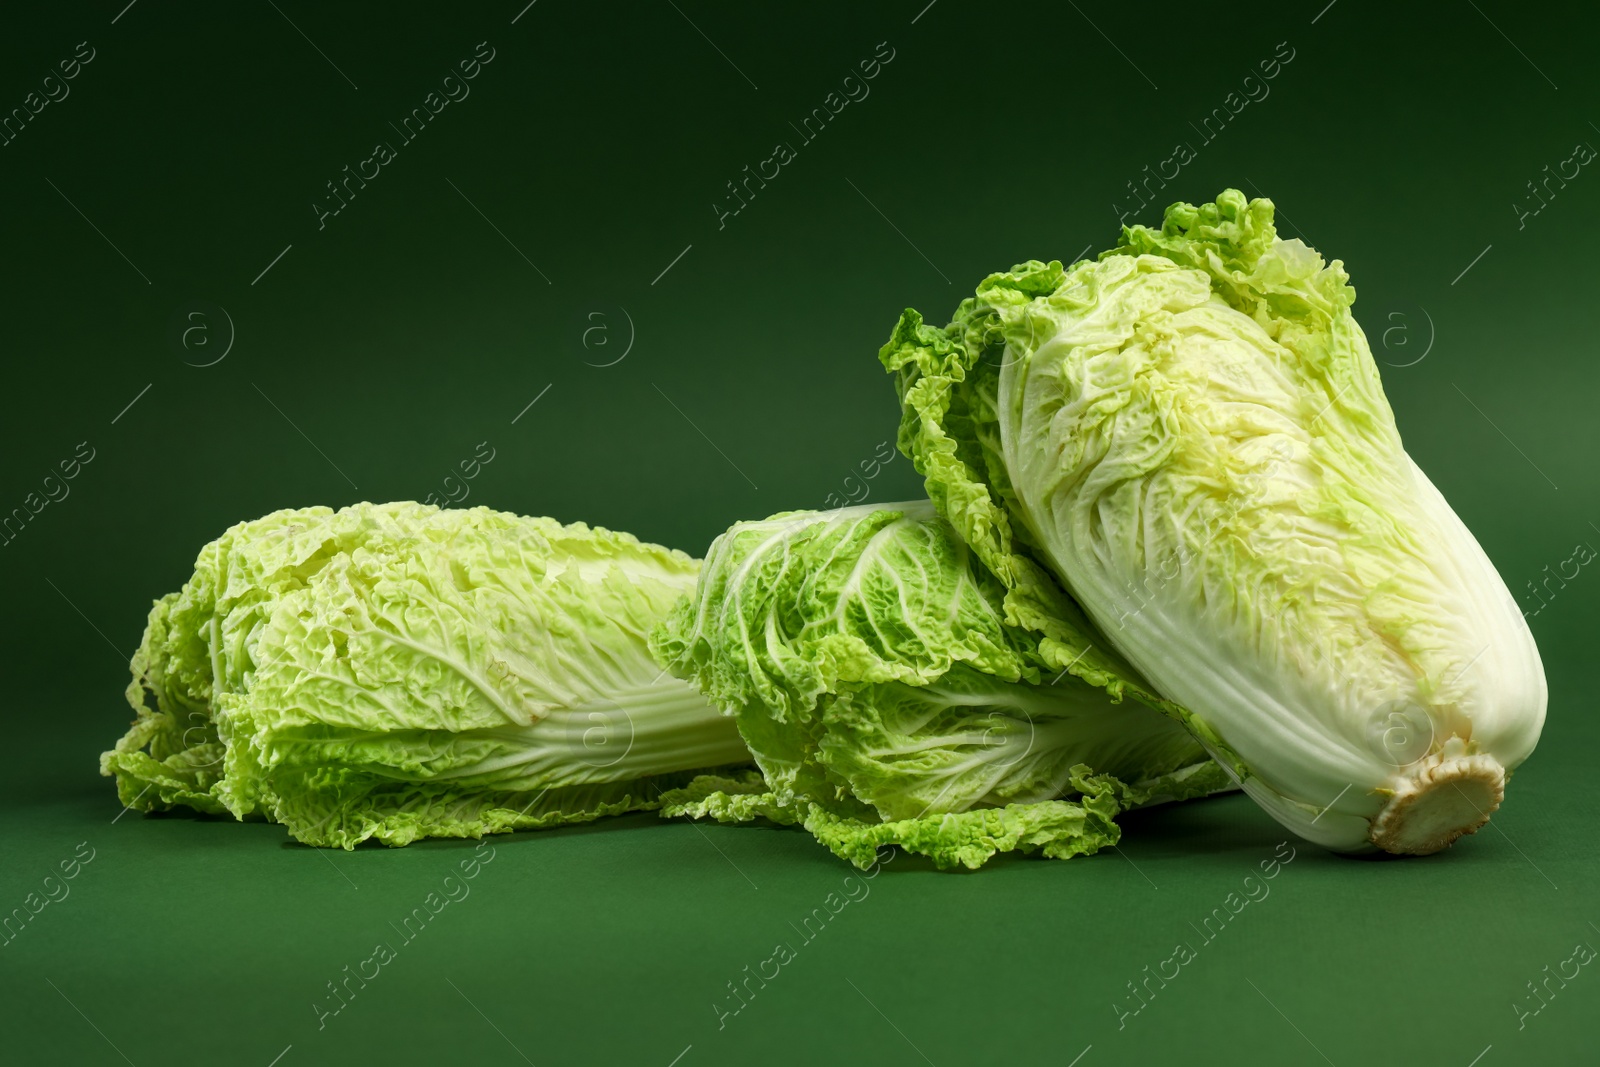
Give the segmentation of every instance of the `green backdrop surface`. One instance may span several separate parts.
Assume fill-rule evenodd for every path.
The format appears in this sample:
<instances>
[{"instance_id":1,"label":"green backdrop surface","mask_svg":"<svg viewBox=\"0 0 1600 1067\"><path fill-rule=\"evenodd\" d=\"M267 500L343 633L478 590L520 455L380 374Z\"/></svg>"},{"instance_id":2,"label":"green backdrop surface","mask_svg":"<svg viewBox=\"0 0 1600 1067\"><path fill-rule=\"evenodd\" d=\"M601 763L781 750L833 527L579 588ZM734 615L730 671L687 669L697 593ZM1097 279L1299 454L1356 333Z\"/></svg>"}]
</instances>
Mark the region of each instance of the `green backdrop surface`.
<instances>
[{"instance_id":1,"label":"green backdrop surface","mask_svg":"<svg viewBox=\"0 0 1600 1067\"><path fill-rule=\"evenodd\" d=\"M641 1063L1445 1064L1594 1063L1600 974L1535 985L1600 943L1592 691L1600 573L1535 586L1600 537L1595 314L1600 181L1582 161L1600 141L1590 13L1485 0L1423 8L1312 0L1253 14L1202 5L782 4L501 2L449 6L108 2L0 13L0 273L4 328L1 512L25 508L0 549L6 679L0 911L23 905L64 862L76 877L0 949L0 1044L5 1062L34 1064ZM463 898L403 943L394 928L475 851L459 841L333 853L298 847L277 826L123 813L95 761L131 718L120 692L151 600L183 582L198 548L234 522L286 506L468 494L464 503L607 525L698 554L730 522L853 495L888 503L920 491L903 457L865 485L847 478L896 429L897 405L874 355L904 305L942 316L985 274L1029 257L1073 259L1174 200L1210 198L1227 185L1277 201L1282 231L1345 261L1408 448L1474 530L1531 616L1551 684L1547 733L1488 830L1427 861L1350 860L1296 845L1242 796L1133 815L1122 848L1067 862L1008 859L960 876L899 856L833 913L850 870L801 832L663 823L648 815L498 840ZM335 1015L314 1007L382 941L402 947ZM1204 921L1276 854L1270 893L1221 923ZM464 487L444 479L486 441L496 458ZM743 983L780 942L796 956L772 981ZM1182 942L1195 956L1166 984L1141 984Z\"/></svg>"}]
</instances>

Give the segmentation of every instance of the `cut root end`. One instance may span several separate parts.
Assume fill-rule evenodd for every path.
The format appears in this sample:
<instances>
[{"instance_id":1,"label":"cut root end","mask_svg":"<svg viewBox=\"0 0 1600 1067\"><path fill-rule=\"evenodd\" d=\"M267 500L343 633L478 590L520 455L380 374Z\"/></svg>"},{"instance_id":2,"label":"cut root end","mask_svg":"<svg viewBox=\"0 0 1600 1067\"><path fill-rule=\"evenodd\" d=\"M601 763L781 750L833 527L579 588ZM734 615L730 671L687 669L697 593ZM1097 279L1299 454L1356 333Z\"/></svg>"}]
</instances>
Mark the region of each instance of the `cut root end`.
<instances>
[{"instance_id":1,"label":"cut root end","mask_svg":"<svg viewBox=\"0 0 1600 1067\"><path fill-rule=\"evenodd\" d=\"M1505 772L1500 762L1487 755L1447 756L1440 754L1421 761L1406 771L1396 785L1390 801L1373 821L1369 839L1383 851L1401 854L1425 855L1440 851L1465 834L1475 833L1498 807L1503 799Z\"/></svg>"}]
</instances>

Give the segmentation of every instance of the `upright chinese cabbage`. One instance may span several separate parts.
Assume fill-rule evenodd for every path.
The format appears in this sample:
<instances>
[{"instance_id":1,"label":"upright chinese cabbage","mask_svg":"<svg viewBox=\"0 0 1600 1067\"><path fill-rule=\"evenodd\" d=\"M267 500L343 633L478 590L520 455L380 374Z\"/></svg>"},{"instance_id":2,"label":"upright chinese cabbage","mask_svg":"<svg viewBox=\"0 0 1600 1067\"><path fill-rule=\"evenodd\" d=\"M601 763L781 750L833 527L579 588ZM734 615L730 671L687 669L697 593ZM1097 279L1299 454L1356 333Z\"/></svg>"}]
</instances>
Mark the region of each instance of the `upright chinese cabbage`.
<instances>
[{"instance_id":1,"label":"upright chinese cabbage","mask_svg":"<svg viewBox=\"0 0 1600 1067\"><path fill-rule=\"evenodd\" d=\"M1176 722L1141 703L1117 703L1124 691L1145 692L1134 671L1108 651L1091 654L1094 684L1044 666L1036 636L1004 626L999 607L1004 588L981 568L928 501L786 514L736 525L713 543L692 599L684 601L654 638L661 663L699 685L711 700L734 716L764 777L706 777L666 797L661 811L739 821L759 815L804 826L842 858L869 867L879 846L893 844L931 856L941 866L979 866L997 851L1020 850L1064 858L1118 841L1114 815L1127 806L1208 793L1230 782Z\"/></svg>"},{"instance_id":2,"label":"upright chinese cabbage","mask_svg":"<svg viewBox=\"0 0 1600 1067\"><path fill-rule=\"evenodd\" d=\"M750 760L735 728L690 686L663 673L651 660L646 637L695 581L696 560L621 533L480 509L452 511L411 503L281 511L232 528L200 552L190 581L155 604L133 666L128 698L139 714L131 730L101 761L126 806L146 811L184 805L203 812L265 815L305 843L349 847L369 837L398 846L424 836L466 836L559 824L656 806L660 791L690 780L687 772Z\"/></svg>"},{"instance_id":3,"label":"upright chinese cabbage","mask_svg":"<svg viewBox=\"0 0 1600 1067\"><path fill-rule=\"evenodd\" d=\"M1431 853L1481 826L1501 801L1505 778L1536 746L1547 696L1539 653L1511 595L1476 541L1404 449L1364 335L1350 312L1355 296L1342 265L1274 232L1272 203L1228 190L1211 205L1173 204L1161 229L1127 227L1117 248L1071 267L1034 261L986 278L943 330L906 310L880 358L897 377L904 413L899 443L925 476L931 498L1004 588L1007 617L1038 632L1049 665L1063 667L1070 650L1051 643L1079 626L1056 607L1063 586L1214 755L1239 773L1249 794L1293 831L1336 849Z\"/></svg>"}]
</instances>

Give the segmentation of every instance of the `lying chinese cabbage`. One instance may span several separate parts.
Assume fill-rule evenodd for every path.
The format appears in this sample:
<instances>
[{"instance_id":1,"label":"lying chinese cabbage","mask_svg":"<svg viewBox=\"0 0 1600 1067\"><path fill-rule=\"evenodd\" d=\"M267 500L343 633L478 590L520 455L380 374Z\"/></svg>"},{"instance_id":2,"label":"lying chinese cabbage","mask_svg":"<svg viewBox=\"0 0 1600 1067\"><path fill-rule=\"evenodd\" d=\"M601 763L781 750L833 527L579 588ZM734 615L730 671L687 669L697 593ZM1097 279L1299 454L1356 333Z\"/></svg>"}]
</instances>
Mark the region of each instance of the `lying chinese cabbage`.
<instances>
[{"instance_id":1,"label":"lying chinese cabbage","mask_svg":"<svg viewBox=\"0 0 1600 1067\"><path fill-rule=\"evenodd\" d=\"M427 836L477 837L487 833L548 826L656 806L661 790L689 781L691 772L750 760L735 728L690 686L663 673L651 660L646 635L693 586L698 563L685 555L602 529L496 512L400 504L286 510L235 526L202 550L185 587L155 602L127 692L139 718L101 763L127 806L148 811L183 805L203 812L266 816L306 843L350 848L369 837L396 846Z\"/></svg>"},{"instance_id":2,"label":"lying chinese cabbage","mask_svg":"<svg viewBox=\"0 0 1600 1067\"><path fill-rule=\"evenodd\" d=\"M1037 632L1050 666L1069 667L1081 626L1059 608L1064 587L1217 758L1239 774L1248 793L1297 834L1338 849L1428 853L1481 826L1501 801L1505 777L1534 749L1545 714L1546 688L1538 651L1512 597L1477 542L1404 449L1364 334L1350 312L1355 297L1342 264L1275 233L1272 204L1230 190L1208 205L1173 204L1161 228L1127 227L1117 248L1072 266L1032 261L986 278L942 330L907 309L880 357L897 376L904 414L900 439L941 511L1004 588L1006 617Z\"/></svg>"},{"instance_id":3,"label":"lying chinese cabbage","mask_svg":"<svg viewBox=\"0 0 1600 1067\"><path fill-rule=\"evenodd\" d=\"M654 644L663 665L698 684L712 701L734 716L762 774L703 778L666 796L661 812L740 821L758 816L803 825L837 854L864 868L890 843L930 856L940 866L978 867L997 851L1017 850L1064 858L1117 843L1116 813L1132 805L1204 794L1229 785L1223 773L1173 720L1121 694L1145 692L1135 672L1108 650L1084 657L1095 684L1045 666L1035 635L1005 626L998 607L1004 587L980 568L928 502L785 514L736 525L713 543L694 593L657 632Z\"/></svg>"}]
</instances>

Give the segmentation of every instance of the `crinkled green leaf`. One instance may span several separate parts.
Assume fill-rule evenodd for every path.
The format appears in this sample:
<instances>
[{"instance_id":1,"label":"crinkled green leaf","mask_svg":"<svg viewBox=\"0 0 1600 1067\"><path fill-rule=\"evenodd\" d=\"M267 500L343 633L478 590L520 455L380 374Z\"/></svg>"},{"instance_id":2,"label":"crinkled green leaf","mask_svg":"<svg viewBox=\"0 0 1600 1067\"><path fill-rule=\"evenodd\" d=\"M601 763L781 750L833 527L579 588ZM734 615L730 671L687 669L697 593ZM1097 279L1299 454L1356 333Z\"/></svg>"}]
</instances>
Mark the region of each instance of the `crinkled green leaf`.
<instances>
[{"instance_id":1,"label":"crinkled green leaf","mask_svg":"<svg viewBox=\"0 0 1600 1067\"><path fill-rule=\"evenodd\" d=\"M129 732L101 761L126 805L149 811L181 804L204 811L267 815L305 842L349 847L369 837L399 845L421 836L474 836L654 807L656 792L687 780L684 772L748 759L735 728L690 686L662 674L649 655L646 635L695 581L697 561L620 533L477 509L455 511L403 503L284 511L233 528L200 552L193 579L153 607L127 696L140 715Z\"/></svg>"},{"instance_id":2,"label":"crinkled green leaf","mask_svg":"<svg viewBox=\"0 0 1600 1067\"><path fill-rule=\"evenodd\" d=\"M974 865L993 851L1036 846L1050 854L1070 855L1069 839L1097 840L1072 805L1061 806L1086 773L1139 781L1210 763L1178 724L1139 703L1124 703L1062 668L1047 675L1038 637L1003 621L1004 588L979 566L953 530L924 502L816 513L790 513L734 526L712 545L693 598L681 604L653 639L660 661L734 715L766 782L760 795L701 783L701 794L676 795L666 811L737 821L757 814L805 825L848 859L870 854L868 842L901 843L952 863ZM1122 801L1113 789L1106 820Z\"/></svg>"},{"instance_id":3,"label":"crinkled green leaf","mask_svg":"<svg viewBox=\"0 0 1600 1067\"><path fill-rule=\"evenodd\" d=\"M1091 853L1118 840L1119 831L1113 820L1120 808L1116 795L1121 786L1106 776L1089 776L1087 766L1078 766L1070 786L1084 795L1078 801L1052 800L929 814L891 821L870 821L839 814L828 805L801 800L783 803L759 782L735 781L704 775L683 788L663 795L662 816L709 817L728 824L762 818L786 825L799 823L838 856L865 870L873 865L881 848L893 846L931 858L939 868L978 868L998 852L1019 851L1063 859Z\"/></svg>"},{"instance_id":4,"label":"crinkled green leaf","mask_svg":"<svg viewBox=\"0 0 1600 1067\"><path fill-rule=\"evenodd\" d=\"M710 818L723 823L742 823L761 818L783 825L792 825L801 821L803 814L797 807L783 805L768 788L759 774L750 772L743 776L699 775L682 787L664 792L660 798L659 812L664 817Z\"/></svg>"},{"instance_id":5,"label":"crinkled green leaf","mask_svg":"<svg viewBox=\"0 0 1600 1067\"><path fill-rule=\"evenodd\" d=\"M1036 633L1038 656L1048 668L1068 671L1120 699L1125 693L1156 709L1181 717L1182 710L1159 696L1105 640L1031 550L1026 529L1014 526L1011 516L1015 499L1001 452L996 397L1004 340L995 305L1017 304L1053 290L1063 278L1061 264L1032 262L984 279L977 297L962 302L951 325L941 330L927 325L918 311L906 309L879 358L895 374L903 412L898 447L915 463L937 510L1001 586L1003 622Z\"/></svg>"},{"instance_id":6,"label":"crinkled green leaf","mask_svg":"<svg viewBox=\"0 0 1600 1067\"><path fill-rule=\"evenodd\" d=\"M1487 754L1512 769L1533 749L1546 699L1542 667L1525 623L1481 548L1404 449L1365 337L1351 312L1355 297L1342 264L1275 233L1272 203L1227 190L1213 204L1172 204L1159 228L1127 227L1117 248L1069 267L1032 260L985 279L942 330L907 310L880 356L896 377L904 411L899 443L926 478L929 494L1005 591L1007 619L1041 636L1041 653L1057 664L1086 640L1085 613L1139 676L1109 667L1140 698L1177 716L1244 780L1253 797L1297 832L1340 848L1364 847L1372 819L1419 761L1458 752Z\"/></svg>"}]
</instances>

